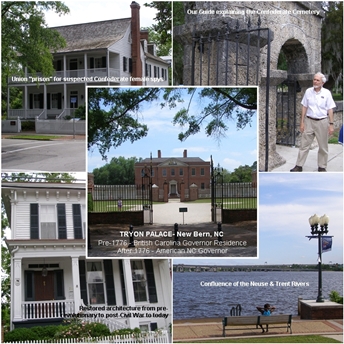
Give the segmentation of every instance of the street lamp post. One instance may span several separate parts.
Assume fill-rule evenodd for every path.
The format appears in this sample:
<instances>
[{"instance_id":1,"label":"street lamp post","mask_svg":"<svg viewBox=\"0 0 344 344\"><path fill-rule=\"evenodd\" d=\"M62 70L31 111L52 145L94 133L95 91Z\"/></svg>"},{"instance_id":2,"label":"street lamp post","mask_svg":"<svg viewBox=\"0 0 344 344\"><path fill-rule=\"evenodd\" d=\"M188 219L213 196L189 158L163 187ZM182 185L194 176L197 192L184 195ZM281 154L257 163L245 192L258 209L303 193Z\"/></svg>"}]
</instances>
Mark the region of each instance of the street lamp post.
<instances>
[{"instance_id":1,"label":"street lamp post","mask_svg":"<svg viewBox=\"0 0 344 344\"><path fill-rule=\"evenodd\" d=\"M325 214L319 218L316 214L309 218L309 223L311 227L311 232L312 236L308 238L317 238L318 240L318 256L319 254L318 261L318 294L316 302L324 302L324 299L322 295L322 235L327 234L328 232L329 217ZM320 224L320 229L319 227Z\"/></svg>"}]
</instances>

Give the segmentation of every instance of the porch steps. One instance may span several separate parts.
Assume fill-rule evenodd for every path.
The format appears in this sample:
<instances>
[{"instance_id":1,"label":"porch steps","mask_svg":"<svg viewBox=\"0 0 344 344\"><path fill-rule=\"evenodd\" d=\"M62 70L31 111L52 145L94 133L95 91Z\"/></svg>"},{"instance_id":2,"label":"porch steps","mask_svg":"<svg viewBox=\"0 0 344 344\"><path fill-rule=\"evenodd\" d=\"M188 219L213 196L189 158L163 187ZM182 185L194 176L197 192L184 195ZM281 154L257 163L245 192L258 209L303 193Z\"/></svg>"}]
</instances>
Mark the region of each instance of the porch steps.
<instances>
[{"instance_id":1,"label":"porch steps","mask_svg":"<svg viewBox=\"0 0 344 344\"><path fill-rule=\"evenodd\" d=\"M180 203L180 198L169 198L168 201L170 203Z\"/></svg>"}]
</instances>

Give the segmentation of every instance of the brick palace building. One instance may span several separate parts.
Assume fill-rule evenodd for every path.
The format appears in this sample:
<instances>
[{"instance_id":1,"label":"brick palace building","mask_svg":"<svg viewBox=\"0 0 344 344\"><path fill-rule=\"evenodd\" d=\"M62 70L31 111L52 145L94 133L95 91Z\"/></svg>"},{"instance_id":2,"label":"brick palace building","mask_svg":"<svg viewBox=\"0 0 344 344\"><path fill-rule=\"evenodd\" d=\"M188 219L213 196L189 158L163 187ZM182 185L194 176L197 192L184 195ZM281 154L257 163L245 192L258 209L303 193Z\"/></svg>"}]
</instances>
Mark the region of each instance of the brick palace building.
<instances>
[{"instance_id":1,"label":"brick palace building","mask_svg":"<svg viewBox=\"0 0 344 344\"><path fill-rule=\"evenodd\" d=\"M183 157L162 157L161 150L158 150L158 156L154 158L147 158L135 164L135 185L147 184L146 178L143 177L147 172L152 174L152 185L153 201L162 201L167 202L169 198L180 198L181 201L195 200L201 198L211 198L210 185L210 161L205 161L198 157L187 157L187 150L184 150Z\"/></svg>"}]
</instances>

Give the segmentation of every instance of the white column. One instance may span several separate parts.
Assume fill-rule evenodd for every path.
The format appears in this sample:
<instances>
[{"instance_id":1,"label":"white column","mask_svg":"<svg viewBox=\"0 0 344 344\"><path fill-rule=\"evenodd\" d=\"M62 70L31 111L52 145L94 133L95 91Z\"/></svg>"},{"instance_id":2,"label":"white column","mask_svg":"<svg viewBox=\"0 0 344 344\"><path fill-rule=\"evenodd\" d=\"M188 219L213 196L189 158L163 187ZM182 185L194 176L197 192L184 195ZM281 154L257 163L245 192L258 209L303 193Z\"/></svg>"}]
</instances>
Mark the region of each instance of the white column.
<instances>
[{"instance_id":1,"label":"white column","mask_svg":"<svg viewBox=\"0 0 344 344\"><path fill-rule=\"evenodd\" d=\"M29 108L28 99L28 88L25 84L24 89L24 102L23 107L25 111L25 116L24 118L26 119L28 114L27 113Z\"/></svg>"},{"instance_id":2,"label":"white column","mask_svg":"<svg viewBox=\"0 0 344 344\"><path fill-rule=\"evenodd\" d=\"M87 67L88 69L87 62L87 53L84 53L84 76L87 77L88 77L87 72Z\"/></svg>"},{"instance_id":3,"label":"white column","mask_svg":"<svg viewBox=\"0 0 344 344\"><path fill-rule=\"evenodd\" d=\"M43 107L45 111L45 119L47 119L47 88L45 83L44 82L43 89L44 94L43 99L44 97L43 102Z\"/></svg>"},{"instance_id":4,"label":"white column","mask_svg":"<svg viewBox=\"0 0 344 344\"><path fill-rule=\"evenodd\" d=\"M64 89L63 94L64 92L63 101L63 109L66 110L67 108L67 102L68 98L67 91L67 85L65 81L63 85ZM70 113L66 114L69 115L69 114Z\"/></svg>"},{"instance_id":5,"label":"white column","mask_svg":"<svg viewBox=\"0 0 344 344\"><path fill-rule=\"evenodd\" d=\"M73 296L74 302L74 310L71 310L71 313L76 312L74 313L78 313L81 303L80 281L79 270L79 261L78 257L71 257L72 279Z\"/></svg>"},{"instance_id":6,"label":"white column","mask_svg":"<svg viewBox=\"0 0 344 344\"><path fill-rule=\"evenodd\" d=\"M67 62L66 55L64 55L63 58L63 76L66 77L67 75Z\"/></svg>"},{"instance_id":7,"label":"white column","mask_svg":"<svg viewBox=\"0 0 344 344\"><path fill-rule=\"evenodd\" d=\"M106 67L107 71L106 75L107 74L106 76L109 78L111 77L110 72L110 54L109 50L107 50L107 54L106 56L107 60L106 65L107 63ZM110 85L110 81L108 81L108 85Z\"/></svg>"},{"instance_id":8,"label":"white column","mask_svg":"<svg viewBox=\"0 0 344 344\"><path fill-rule=\"evenodd\" d=\"M161 288L162 297L163 301L159 302L159 306L163 306L167 307L167 311L163 312L169 314L169 316L165 321L165 326L168 331L169 322L170 324L171 322L172 309L171 300L172 300L171 293L171 288L172 280L170 274L169 260L165 259L161 260L157 260L158 264L159 274L159 279L158 281L156 274L155 276L157 288Z\"/></svg>"},{"instance_id":9,"label":"white column","mask_svg":"<svg viewBox=\"0 0 344 344\"><path fill-rule=\"evenodd\" d=\"M130 259L123 259L123 269L125 285L127 304L129 306L135 306L135 301L134 290L133 286L132 275ZM139 322L138 318L128 317L129 327L132 328L139 327Z\"/></svg>"},{"instance_id":10,"label":"white column","mask_svg":"<svg viewBox=\"0 0 344 344\"><path fill-rule=\"evenodd\" d=\"M22 319L22 304L24 288L24 286L23 288L24 282L22 278L22 259L20 258L13 258L12 271L12 296L16 296L11 298L11 305L12 321L21 321Z\"/></svg>"}]
</instances>

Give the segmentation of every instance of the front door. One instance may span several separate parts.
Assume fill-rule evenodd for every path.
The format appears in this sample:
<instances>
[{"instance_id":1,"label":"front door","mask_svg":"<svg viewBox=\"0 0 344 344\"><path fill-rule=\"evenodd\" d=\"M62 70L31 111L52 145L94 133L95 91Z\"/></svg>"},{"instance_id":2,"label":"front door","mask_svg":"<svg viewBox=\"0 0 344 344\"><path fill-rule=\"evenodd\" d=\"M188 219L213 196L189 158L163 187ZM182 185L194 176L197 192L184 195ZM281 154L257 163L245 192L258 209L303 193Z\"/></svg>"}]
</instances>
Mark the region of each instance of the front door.
<instances>
[{"instance_id":1,"label":"front door","mask_svg":"<svg viewBox=\"0 0 344 344\"><path fill-rule=\"evenodd\" d=\"M48 272L47 276L42 276L42 272L38 271L36 272L35 273L35 301L40 301L53 300L54 298L54 273L50 271Z\"/></svg>"},{"instance_id":2,"label":"front door","mask_svg":"<svg viewBox=\"0 0 344 344\"><path fill-rule=\"evenodd\" d=\"M47 276L42 276L42 272L38 271L39 272L35 272L35 301L45 301L54 300L54 272L48 272ZM47 303L35 304L35 314L36 318L49 318L53 317L54 313L54 305Z\"/></svg>"}]
</instances>

